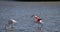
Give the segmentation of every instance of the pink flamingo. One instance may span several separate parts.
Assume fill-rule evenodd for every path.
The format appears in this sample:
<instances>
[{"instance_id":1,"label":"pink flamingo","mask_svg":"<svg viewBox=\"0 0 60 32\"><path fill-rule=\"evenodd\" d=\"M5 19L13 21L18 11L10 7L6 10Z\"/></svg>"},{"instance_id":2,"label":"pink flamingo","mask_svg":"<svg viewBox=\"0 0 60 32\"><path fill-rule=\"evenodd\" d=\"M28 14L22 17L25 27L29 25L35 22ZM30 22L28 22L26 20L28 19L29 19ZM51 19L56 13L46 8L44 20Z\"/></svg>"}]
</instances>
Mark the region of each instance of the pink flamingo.
<instances>
[{"instance_id":1,"label":"pink flamingo","mask_svg":"<svg viewBox=\"0 0 60 32\"><path fill-rule=\"evenodd\" d=\"M42 28L43 24L42 19L38 16L35 15L34 17L36 22L38 23L38 27L40 23L41 25L42 26L37 28L40 29L41 32L42 32Z\"/></svg>"}]
</instances>

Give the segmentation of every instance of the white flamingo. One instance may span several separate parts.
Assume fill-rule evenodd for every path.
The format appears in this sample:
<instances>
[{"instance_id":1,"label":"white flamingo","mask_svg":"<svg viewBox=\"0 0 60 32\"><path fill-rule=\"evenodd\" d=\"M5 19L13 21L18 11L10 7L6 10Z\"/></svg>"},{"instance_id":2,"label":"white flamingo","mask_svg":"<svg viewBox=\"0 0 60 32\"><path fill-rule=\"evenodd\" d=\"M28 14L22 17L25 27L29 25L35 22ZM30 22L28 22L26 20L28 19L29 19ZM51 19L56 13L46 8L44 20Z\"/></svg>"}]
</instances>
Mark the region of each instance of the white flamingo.
<instances>
[{"instance_id":1,"label":"white flamingo","mask_svg":"<svg viewBox=\"0 0 60 32\"><path fill-rule=\"evenodd\" d=\"M12 24L13 26L17 21L12 19L11 18L5 26L5 30L6 29L12 28Z\"/></svg>"}]
</instances>

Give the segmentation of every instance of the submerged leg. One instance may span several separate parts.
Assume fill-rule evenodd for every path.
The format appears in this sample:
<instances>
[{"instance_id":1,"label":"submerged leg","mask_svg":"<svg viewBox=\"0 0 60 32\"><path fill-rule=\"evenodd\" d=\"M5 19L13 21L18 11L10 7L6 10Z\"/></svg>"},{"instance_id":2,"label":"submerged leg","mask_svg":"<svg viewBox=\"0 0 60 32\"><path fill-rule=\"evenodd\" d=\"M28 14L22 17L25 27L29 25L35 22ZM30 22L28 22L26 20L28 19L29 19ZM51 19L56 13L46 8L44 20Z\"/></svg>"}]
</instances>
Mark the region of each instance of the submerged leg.
<instances>
[{"instance_id":1,"label":"submerged leg","mask_svg":"<svg viewBox=\"0 0 60 32\"><path fill-rule=\"evenodd\" d=\"M42 27L43 29L43 24L42 23L38 23L38 30L40 30L40 32L43 32Z\"/></svg>"}]
</instances>

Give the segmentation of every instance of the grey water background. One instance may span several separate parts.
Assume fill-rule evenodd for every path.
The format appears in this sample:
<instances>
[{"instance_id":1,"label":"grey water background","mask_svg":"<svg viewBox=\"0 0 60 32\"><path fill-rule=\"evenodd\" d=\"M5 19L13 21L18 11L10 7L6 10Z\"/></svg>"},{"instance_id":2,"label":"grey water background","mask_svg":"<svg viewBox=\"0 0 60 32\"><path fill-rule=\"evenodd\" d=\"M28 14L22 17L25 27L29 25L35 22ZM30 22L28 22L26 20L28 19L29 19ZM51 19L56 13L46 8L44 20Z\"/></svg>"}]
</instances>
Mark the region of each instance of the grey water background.
<instances>
[{"instance_id":1,"label":"grey water background","mask_svg":"<svg viewBox=\"0 0 60 32\"><path fill-rule=\"evenodd\" d=\"M31 15L38 15L41 19L42 17L42 19L44 23L43 22L43 27L42 27L44 32L60 32L60 2L20 2L6 1L0 1L0 32L4 32L6 31L2 29L4 29L4 25L8 22L9 19L14 19L18 22L14 25L15 32L37 32L38 28L38 24L34 22L33 16L32 18ZM39 25L40 25L40 24L39 23ZM8 30L8 32L9 32L9 31ZM11 31L10 30L10 32L11 32Z\"/></svg>"}]
</instances>

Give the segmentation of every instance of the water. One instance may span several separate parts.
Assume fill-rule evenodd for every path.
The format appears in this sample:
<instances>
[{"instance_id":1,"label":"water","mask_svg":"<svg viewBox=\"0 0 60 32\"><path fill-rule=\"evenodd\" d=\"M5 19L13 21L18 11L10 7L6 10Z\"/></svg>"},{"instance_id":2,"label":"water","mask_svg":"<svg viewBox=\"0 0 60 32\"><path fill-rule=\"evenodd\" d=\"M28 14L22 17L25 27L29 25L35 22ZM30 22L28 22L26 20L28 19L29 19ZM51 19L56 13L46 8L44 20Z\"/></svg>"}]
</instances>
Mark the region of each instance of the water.
<instances>
[{"instance_id":1,"label":"water","mask_svg":"<svg viewBox=\"0 0 60 32\"><path fill-rule=\"evenodd\" d=\"M14 19L18 22L14 25L14 29L10 30L7 30L7 32L9 31L10 32L35 32L39 31L40 32L40 30L38 30L38 24L34 22L34 21L33 17L30 16L34 15L38 15L41 19L42 17L44 24L43 22L43 27L42 28L44 32L60 32L60 3L59 5L60 2L54 2L56 3L51 2L53 3L48 2L50 3L38 2L6 2L2 1L2 3L0 0L0 31L2 32L6 32L6 30L4 30L4 25L7 23L9 19ZM39 23L39 25L40 25L40 24Z\"/></svg>"}]
</instances>

